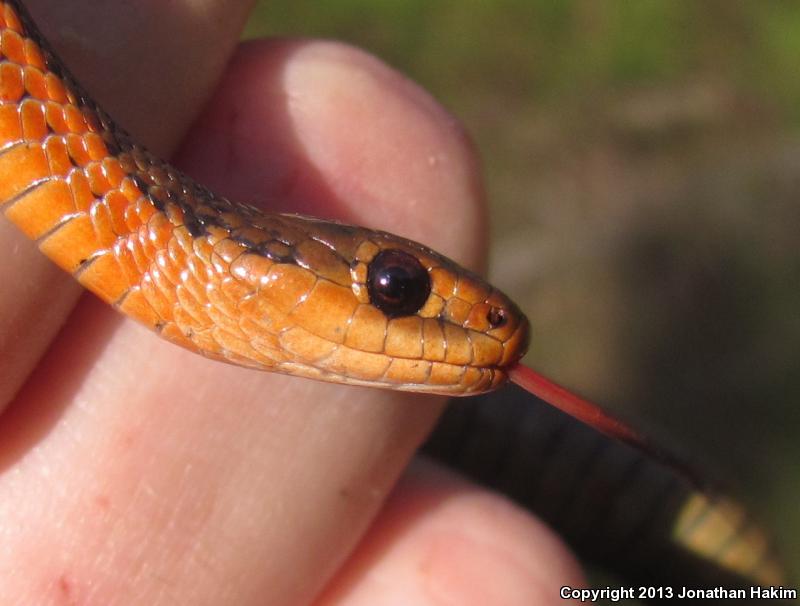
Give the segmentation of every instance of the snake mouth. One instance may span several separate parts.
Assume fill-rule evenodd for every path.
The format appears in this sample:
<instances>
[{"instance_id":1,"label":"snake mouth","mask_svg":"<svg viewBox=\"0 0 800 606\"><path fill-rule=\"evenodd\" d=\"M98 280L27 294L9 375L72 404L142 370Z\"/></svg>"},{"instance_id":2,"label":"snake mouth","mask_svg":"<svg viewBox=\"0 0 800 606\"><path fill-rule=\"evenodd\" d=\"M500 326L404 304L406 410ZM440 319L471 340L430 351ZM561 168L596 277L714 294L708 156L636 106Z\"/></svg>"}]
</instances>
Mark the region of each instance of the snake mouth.
<instances>
[{"instance_id":1,"label":"snake mouth","mask_svg":"<svg viewBox=\"0 0 800 606\"><path fill-rule=\"evenodd\" d=\"M495 390L503 386L509 379L509 369L519 361L526 351L528 342L528 322L522 315L519 323L503 344L502 357L492 356L491 362L481 363L473 356L469 361L459 362L449 361L445 358L434 360L413 357L389 356L385 354L354 350L346 347L335 348L329 355L312 361L296 360L284 363L282 370L288 373L330 382L419 393L441 394L451 396L471 396Z\"/></svg>"},{"instance_id":2,"label":"snake mouth","mask_svg":"<svg viewBox=\"0 0 800 606\"><path fill-rule=\"evenodd\" d=\"M456 370L455 374L460 372L463 380L450 383L445 382L439 383L427 382L429 383L400 382L365 379L312 367L305 367L301 369L296 368L285 371L290 375L299 375L327 382L395 391L455 397L461 397L477 395L495 390L505 385L508 381L509 377L507 369L499 367L485 367L468 369L475 372L461 372Z\"/></svg>"}]
</instances>

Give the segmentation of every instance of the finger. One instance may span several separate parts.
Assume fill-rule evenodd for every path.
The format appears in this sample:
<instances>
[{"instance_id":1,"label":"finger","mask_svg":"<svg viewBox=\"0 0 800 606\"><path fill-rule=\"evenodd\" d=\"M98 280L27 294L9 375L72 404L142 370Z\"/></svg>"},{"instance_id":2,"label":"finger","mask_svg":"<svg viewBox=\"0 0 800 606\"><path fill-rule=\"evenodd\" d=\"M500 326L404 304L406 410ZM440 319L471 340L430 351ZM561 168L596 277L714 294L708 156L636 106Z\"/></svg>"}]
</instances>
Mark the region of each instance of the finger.
<instances>
[{"instance_id":1,"label":"finger","mask_svg":"<svg viewBox=\"0 0 800 606\"><path fill-rule=\"evenodd\" d=\"M560 540L542 523L503 498L479 488L432 463L420 460L409 468L365 538L347 564L318 601L316 606L377 606L397 604L420 606L451 604L466 606L492 604L536 606L564 604L557 590L563 585L582 586L585 582L577 562Z\"/></svg>"},{"instance_id":2,"label":"finger","mask_svg":"<svg viewBox=\"0 0 800 606\"><path fill-rule=\"evenodd\" d=\"M166 3L154 1L137 3L42 0L28 0L25 5L80 82L124 126L157 152L164 154L171 152L202 106L237 40L252 0L194 2L187 0ZM0 360L5 361L0 377L0 411L5 407L50 343L72 309L81 291L75 282L57 269L23 236L0 215L0 277L4 286L4 295L0 300Z\"/></svg>"},{"instance_id":3,"label":"finger","mask_svg":"<svg viewBox=\"0 0 800 606\"><path fill-rule=\"evenodd\" d=\"M152 603L166 591L178 603L248 604L265 602L300 604L311 599L349 553L438 412L440 400L317 383L218 365L164 343L130 322L115 325L110 311L89 300L82 306L19 398L12 420L19 436L5 465L18 465L21 472L0 479L0 511L12 529L8 540L19 568L38 571L38 588L59 592L63 578L76 593L90 590L97 601L109 600L135 578L138 603ZM309 43L298 45L254 45L236 57L210 108L199 121L200 133L190 139L190 147L216 145L234 170L245 151L267 159L281 156L283 140L250 140L250 128L235 128L223 143L202 125L231 121L250 126L272 120L279 133L310 131L332 119L324 105L295 106L296 100L325 98L335 86L343 109L360 106L360 112L342 117L393 140L381 148L379 135L363 145L339 141L335 148L368 156L412 157L412 146L442 150L469 184L451 185L451 177L438 177L403 179L405 164L394 161L396 187L381 199L383 173L373 183L371 173L346 178L322 164L300 143L286 159L287 174L317 176L319 208L339 205L338 183L350 182L355 193L347 198L350 218L358 218L365 208L379 204L389 208L412 199L426 200L432 212L453 214L449 247L466 259L474 248L481 205L471 172L476 164L462 137L422 93L380 63L346 47ZM263 189L253 196L266 198L275 194L274 181L262 178ZM186 170L202 176L209 167L186 161ZM47 503L42 512L4 503ZM409 233L436 246L438 234ZM262 95L265 104L241 105L253 95ZM361 130L347 129L335 136L359 138ZM11 583L0 588L12 593L24 589ZM60 478L59 491L52 492L51 477ZM9 444L12 434L3 431L0 444ZM357 160L343 159L344 166L357 166ZM26 456L36 446L36 458Z\"/></svg>"}]
</instances>

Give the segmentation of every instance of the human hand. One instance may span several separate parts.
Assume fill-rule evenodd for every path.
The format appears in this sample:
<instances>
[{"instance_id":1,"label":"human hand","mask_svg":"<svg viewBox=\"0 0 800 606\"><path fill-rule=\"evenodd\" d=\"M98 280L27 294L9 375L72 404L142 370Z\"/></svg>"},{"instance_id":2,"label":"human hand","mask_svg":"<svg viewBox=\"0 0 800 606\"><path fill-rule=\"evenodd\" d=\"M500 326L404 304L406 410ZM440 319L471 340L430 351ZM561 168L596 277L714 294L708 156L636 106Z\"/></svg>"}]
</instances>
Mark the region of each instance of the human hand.
<instances>
[{"instance_id":1,"label":"human hand","mask_svg":"<svg viewBox=\"0 0 800 606\"><path fill-rule=\"evenodd\" d=\"M3 603L194 604L504 604L561 603L556 591L562 582L581 583L575 564L544 526L506 502L430 464L417 464L392 488L444 405L442 399L332 385L236 368L212 362L163 342L87 295L78 300L80 288L3 220L0 278L7 287L0 305L1 402L11 401L0 420L0 576L0 599ZM244 44L224 68L249 6L245 1L98 3L37 0L29 8L79 80L129 130L158 153L170 155L213 90L215 95L178 150L178 165L213 189L238 200L383 228L426 243L468 266L481 267L485 254L484 206L477 162L460 128L428 95L373 58L343 45L310 41L276 41Z\"/></svg>"}]
</instances>

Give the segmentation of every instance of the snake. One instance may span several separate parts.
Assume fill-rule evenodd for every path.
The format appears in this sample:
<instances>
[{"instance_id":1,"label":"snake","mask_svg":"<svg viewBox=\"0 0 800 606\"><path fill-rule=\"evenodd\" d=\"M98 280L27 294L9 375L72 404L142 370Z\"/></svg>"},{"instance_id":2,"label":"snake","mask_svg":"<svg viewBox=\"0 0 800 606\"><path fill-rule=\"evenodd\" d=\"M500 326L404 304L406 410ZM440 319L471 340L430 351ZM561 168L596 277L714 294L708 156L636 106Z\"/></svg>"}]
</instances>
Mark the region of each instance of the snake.
<instances>
[{"instance_id":1,"label":"snake","mask_svg":"<svg viewBox=\"0 0 800 606\"><path fill-rule=\"evenodd\" d=\"M207 357L241 366L343 384L464 397L494 392L505 385L528 347L529 322L512 300L481 277L423 245L386 232L294 214L273 214L218 196L146 149L114 122L73 77L18 0L0 1L0 205L6 217L36 243L44 254L102 300L169 341ZM785 582L781 564L763 531L736 501L720 497L623 445L580 434L590 428L567 426L551 412L530 403L502 404L483 398L451 408L426 447L427 452L531 507L545 499L559 504L543 514L596 560L626 562L630 578L669 578L659 559L680 554L682 564L667 569L702 580L775 585ZM577 487L578 468L555 464L547 472L532 457L561 450L565 461L585 460L593 468L584 489ZM609 475L593 460L622 458ZM560 448L565 443L589 445L580 450Z\"/></svg>"}]
</instances>

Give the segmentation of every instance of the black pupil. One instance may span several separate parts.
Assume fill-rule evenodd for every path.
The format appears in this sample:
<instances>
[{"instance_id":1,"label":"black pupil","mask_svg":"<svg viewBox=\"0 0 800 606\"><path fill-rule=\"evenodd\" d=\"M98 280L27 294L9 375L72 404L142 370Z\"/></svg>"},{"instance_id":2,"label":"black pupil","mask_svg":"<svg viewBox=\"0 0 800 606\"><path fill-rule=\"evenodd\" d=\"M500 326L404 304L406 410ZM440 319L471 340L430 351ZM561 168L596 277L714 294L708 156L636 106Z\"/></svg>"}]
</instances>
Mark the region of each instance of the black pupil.
<instances>
[{"instance_id":1,"label":"black pupil","mask_svg":"<svg viewBox=\"0 0 800 606\"><path fill-rule=\"evenodd\" d=\"M427 301L431 289L430 278L427 271L413 255L396 249L386 249L377 254L370 263L368 268L367 283L370 302L389 318L411 315L417 312Z\"/></svg>"},{"instance_id":2,"label":"black pupil","mask_svg":"<svg viewBox=\"0 0 800 606\"><path fill-rule=\"evenodd\" d=\"M489 323L492 328L498 328L502 326L506 323L506 314L503 309L492 308L487 315L487 319Z\"/></svg>"}]
</instances>

